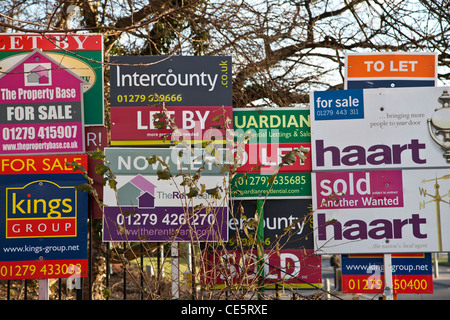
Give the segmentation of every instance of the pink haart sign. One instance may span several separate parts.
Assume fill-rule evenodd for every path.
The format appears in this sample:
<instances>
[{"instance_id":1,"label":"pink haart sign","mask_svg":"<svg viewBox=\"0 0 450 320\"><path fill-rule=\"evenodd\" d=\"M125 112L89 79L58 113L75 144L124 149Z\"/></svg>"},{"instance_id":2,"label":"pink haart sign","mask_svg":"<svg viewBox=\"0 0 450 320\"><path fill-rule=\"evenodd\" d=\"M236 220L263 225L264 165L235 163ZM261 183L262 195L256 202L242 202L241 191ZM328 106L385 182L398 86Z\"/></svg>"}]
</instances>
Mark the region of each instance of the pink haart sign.
<instances>
[{"instance_id":1,"label":"pink haart sign","mask_svg":"<svg viewBox=\"0 0 450 320\"><path fill-rule=\"evenodd\" d=\"M86 82L44 54L41 50L37 49L31 53L0 77L0 155L37 154L76 153L84 152L83 102L82 87Z\"/></svg>"}]
</instances>

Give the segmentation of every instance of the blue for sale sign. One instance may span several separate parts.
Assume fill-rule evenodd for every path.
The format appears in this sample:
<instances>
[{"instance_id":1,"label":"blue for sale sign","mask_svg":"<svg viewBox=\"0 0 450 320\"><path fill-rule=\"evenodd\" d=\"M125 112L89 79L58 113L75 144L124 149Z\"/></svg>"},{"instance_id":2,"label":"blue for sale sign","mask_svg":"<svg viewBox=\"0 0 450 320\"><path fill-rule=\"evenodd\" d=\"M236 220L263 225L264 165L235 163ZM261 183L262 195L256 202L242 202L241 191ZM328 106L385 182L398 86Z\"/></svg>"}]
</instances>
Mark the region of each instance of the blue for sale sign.
<instances>
[{"instance_id":1,"label":"blue for sale sign","mask_svg":"<svg viewBox=\"0 0 450 320\"><path fill-rule=\"evenodd\" d=\"M83 277L87 276L87 193L79 191L76 187L86 182L84 177L78 173L70 174L33 174L1 175L2 183L0 187L0 207L3 213L0 218L0 251L0 280L21 279L33 279Z\"/></svg>"},{"instance_id":2,"label":"blue for sale sign","mask_svg":"<svg viewBox=\"0 0 450 320\"><path fill-rule=\"evenodd\" d=\"M345 90L319 91L313 92L312 95L314 106L313 110L315 118L315 120L329 120L352 119L364 119L364 98L362 89L357 89L353 90Z\"/></svg>"}]
</instances>

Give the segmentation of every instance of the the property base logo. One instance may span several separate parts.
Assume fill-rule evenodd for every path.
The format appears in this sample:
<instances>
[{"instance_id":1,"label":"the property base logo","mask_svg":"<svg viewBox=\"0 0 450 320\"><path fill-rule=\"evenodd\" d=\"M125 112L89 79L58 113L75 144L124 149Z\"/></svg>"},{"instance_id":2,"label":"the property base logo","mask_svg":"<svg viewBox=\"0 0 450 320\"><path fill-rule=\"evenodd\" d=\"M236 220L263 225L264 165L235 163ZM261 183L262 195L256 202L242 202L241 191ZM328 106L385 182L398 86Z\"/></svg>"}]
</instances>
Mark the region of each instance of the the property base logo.
<instances>
[{"instance_id":1,"label":"the property base logo","mask_svg":"<svg viewBox=\"0 0 450 320\"><path fill-rule=\"evenodd\" d=\"M24 76L25 76L24 80L25 86L48 86L52 85L52 79L51 74L52 67L50 63L24 63ZM36 61L39 61L39 58L37 56Z\"/></svg>"},{"instance_id":2,"label":"the property base logo","mask_svg":"<svg viewBox=\"0 0 450 320\"><path fill-rule=\"evenodd\" d=\"M48 237L77 237L76 221L77 217L77 198L75 187L61 187L57 184L53 182L45 180L38 180L27 184L22 187L6 188L6 238L25 238Z\"/></svg>"}]
</instances>

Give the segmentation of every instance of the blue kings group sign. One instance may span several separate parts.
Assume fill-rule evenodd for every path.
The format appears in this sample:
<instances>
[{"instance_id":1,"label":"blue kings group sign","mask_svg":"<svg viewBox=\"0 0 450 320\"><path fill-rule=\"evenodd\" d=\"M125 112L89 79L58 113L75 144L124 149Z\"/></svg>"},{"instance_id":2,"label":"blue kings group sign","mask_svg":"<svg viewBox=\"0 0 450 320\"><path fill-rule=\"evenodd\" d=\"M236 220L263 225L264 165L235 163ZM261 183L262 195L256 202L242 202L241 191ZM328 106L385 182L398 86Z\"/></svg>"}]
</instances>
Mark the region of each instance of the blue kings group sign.
<instances>
[{"instance_id":1,"label":"blue kings group sign","mask_svg":"<svg viewBox=\"0 0 450 320\"><path fill-rule=\"evenodd\" d=\"M4 209L4 213L0 220L4 227L0 229L0 279L4 280L19 279L33 279L83 277L87 277L87 194L76 188L86 182L85 178L80 173L48 174L37 173L35 174L1 174L2 183L0 187L0 206ZM46 169L48 157L44 156L27 158L23 157L19 160L25 160L30 170L38 172ZM10 169L11 165L7 158L2 157L0 161L2 168ZM86 155L80 155L82 162L86 163ZM62 169L53 171L61 173Z\"/></svg>"}]
</instances>

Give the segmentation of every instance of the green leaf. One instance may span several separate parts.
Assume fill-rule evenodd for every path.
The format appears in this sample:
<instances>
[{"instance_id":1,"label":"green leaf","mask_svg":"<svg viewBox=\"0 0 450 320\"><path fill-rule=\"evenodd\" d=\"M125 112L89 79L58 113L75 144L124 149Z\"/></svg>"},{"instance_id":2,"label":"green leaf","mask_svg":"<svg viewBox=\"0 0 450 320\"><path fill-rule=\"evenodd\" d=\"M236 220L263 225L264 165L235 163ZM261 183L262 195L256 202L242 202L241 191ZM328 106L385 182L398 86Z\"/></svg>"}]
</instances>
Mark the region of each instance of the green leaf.
<instances>
[{"instance_id":1,"label":"green leaf","mask_svg":"<svg viewBox=\"0 0 450 320\"><path fill-rule=\"evenodd\" d=\"M86 169L78 163L75 161L73 162L65 162L65 165L68 167L72 166L75 173L75 171L80 171L84 173L87 173Z\"/></svg>"},{"instance_id":2,"label":"green leaf","mask_svg":"<svg viewBox=\"0 0 450 320\"><path fill-rule=\"evenodd\" d=\"M94 160L102 160L102 162L105 158L105 155L103 150L98 149L95 151L89 151L87 154Z\"/></svg>"},{"instance_id":3,"label":"green leaf","mask_svg":"<svg viewBox=\"0 0 450 320\"><path fill-rule=\"evenodd\" d=\"M187 194L186 195L190 198L196 197L199 193L199 192L198 188L194 187L191 187L189 193Z\"/></svg>"},{"instance_id":4,"label":"green leaf","mask_svg":"<svg viewBox=\"0 0 450 320\"><path fill-rule=\"evenodd\" d=\"M94 169L97 174L102 175L108 171L109 169L110 168L103 163L98 163L95 167Z\"/></svg>"},{"instance_id":5,"label":"green leaf","mask_svg":"<svg viewBox=\"0 0 450 320\"><path fill-rule=\"evenodd\" d=\"M291 165L297 161L297 157L301 159L301 160L305 160L306 158L305 153L306 155L309 151L306 149L302 147L295 149L292 151L287 153L282 157L281 162L281 166L284 165Z\"/></svg>"},{"instance_id":6,"label":"green leaf","mask_svg":"<svg viewBox=\"0 0 450 320\"><path fill-rule=\"evenodd\" d=\"M157 173L158 180L169 180L172 176L169 170L169 169L166 168L162 170L158 170Z\"/></svg>"},{"instance_id":7,"label":"green leaf","mask_svg":"<svg viewBox=\"0 0 450 320\"><path fill-rule=\"evenodd\" d=\"M291 165L297 160L296 155L295 149L294 151L289 152L284 155L281 160L281 162L282 164Z\"/></svg>"},{"instance_id":8,"label":"green leaf","mask_svg":"<svg viewBox=\"0 0 450 320\"><path fill-rule=\"evenodd\" d=\"M111 292L110 292L109 288L104 288L106 289L103 289L102 293L104 298L107 299L111 296Z\"/></svg>"}]
</instances>

